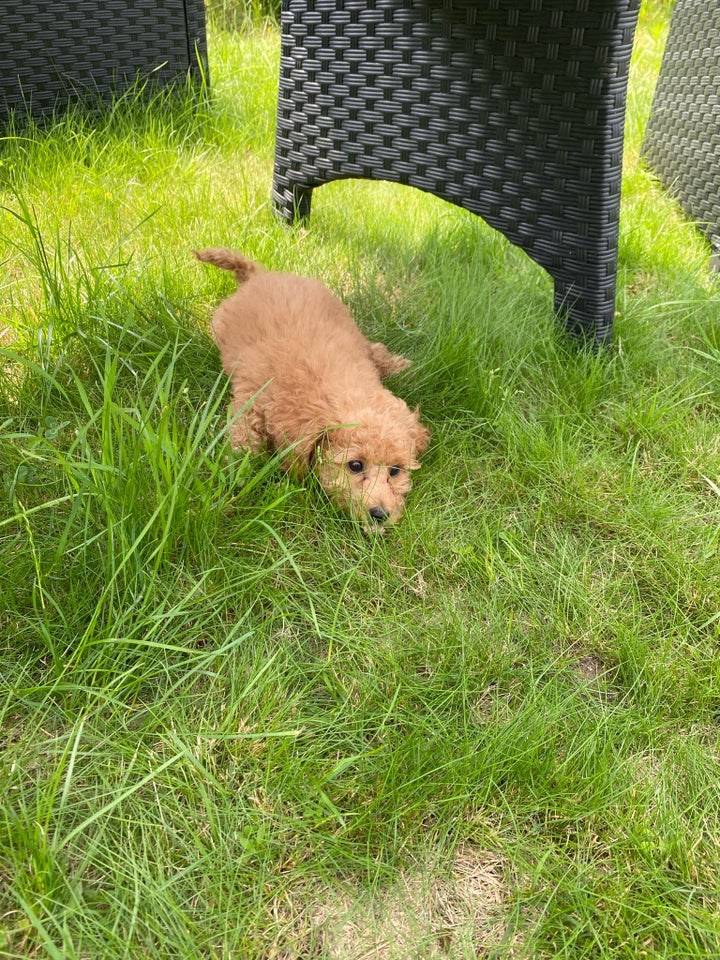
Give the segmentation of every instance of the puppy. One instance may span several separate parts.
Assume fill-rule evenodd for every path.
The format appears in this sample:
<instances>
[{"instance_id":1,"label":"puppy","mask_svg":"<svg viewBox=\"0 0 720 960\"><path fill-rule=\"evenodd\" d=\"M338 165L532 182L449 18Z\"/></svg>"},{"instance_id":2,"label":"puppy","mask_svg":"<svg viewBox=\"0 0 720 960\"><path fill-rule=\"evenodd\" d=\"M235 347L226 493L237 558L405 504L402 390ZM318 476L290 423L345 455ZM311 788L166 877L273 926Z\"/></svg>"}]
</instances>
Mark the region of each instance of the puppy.
<instances>
[{"instance_id":1,"label":"puppy","mask_svg":"<svg viewBox=\"0 0 720 960\"><path fill-rule=\"evenodd\" d=\"M390 353L383 343L370 343L360 332L346 307L319 281L286 273L270 272L236 252L223 249L207 249L194 253L198 260L233 272L240 288L218 306L211 324L225 371L232 383L232 444L253 450L287 451L284 467L302 478L312 468L331 499L351 515L360 519L366 532L384 532L385 525L398 521L411 485L411 472L419 467L418 457L425 451L431 434L420 422L418 413L382 385L381 379L406 368L411 361Z\"/></svg>"}]
</instances>

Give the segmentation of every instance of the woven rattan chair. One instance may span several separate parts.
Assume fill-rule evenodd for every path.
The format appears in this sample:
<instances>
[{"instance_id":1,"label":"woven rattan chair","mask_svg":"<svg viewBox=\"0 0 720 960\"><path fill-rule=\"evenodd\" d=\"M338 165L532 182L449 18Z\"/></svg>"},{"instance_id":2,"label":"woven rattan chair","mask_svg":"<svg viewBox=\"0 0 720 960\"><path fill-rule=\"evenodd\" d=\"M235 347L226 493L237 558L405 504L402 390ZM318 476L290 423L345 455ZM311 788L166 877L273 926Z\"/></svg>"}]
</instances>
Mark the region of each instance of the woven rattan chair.
<instances>
[{"instance_id":1,"label":"woven rattan chair","mask_svg":"<svg viewBox=\"0 0 720 960\"><path fill-rule=\"evenodd\" d=\"M643 145L644 156L665 187L677 196L684 210L695 220L711 242L715 255L715 264L720 270L720 4L703 0L677 0Z\"/></svg>"},{"instance_id":2,"label":"woven rattan chair","mask_svg":"<svg viewBox=\"0 0 720 960\"><path fill-rule=\"evenodd\" d=\"M155 86L179 81L188 74L206 75L205 13L203 0L0 0L0 122L6 123L10 115L40 118L63 108L71 101L93 106L101 100L123 92L140 76Z\"/></svg>"},{"instance_id":3,"label":"woven rattan chair","mask_svg":"<svg viewBox=\"0 0 720 960\"><path fill-rule=\"evenodd\" d=\"M276 209L286 220L309 216L312 188L336 179L354 177L397 181L432 192L481 216L544 267L554 279L556 307L565 315L569 330L601 343L611 337L614 318L623 133L628 68L640 0L421 0L283 0L282 48L273 196Z\"/></svg>"}]
</instances>

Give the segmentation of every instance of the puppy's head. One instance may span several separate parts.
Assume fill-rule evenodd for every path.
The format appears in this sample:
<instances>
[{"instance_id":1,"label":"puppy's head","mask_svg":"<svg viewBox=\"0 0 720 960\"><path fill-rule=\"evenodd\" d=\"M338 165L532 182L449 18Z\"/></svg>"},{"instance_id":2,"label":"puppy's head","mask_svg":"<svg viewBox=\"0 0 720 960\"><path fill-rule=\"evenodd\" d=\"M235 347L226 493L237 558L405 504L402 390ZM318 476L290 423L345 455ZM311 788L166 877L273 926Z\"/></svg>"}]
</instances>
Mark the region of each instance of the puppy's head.
<instances>
[{"instance_id":1,"label":"puppy's head","mask_svg":"<svg viewBox=\"0 0 720 960\"><path fill-rule=\"evenodd\" d=\"M420 423L417 410L410 410L401 399L390 396L384 410L363 410L345 424L326 431L318 447L315 468L318 479L332 501L361 522L366 533L383 533L386 525L395 523L402 513L406 495L412 487L411 471L419 468L418 458L428 446L430 432Z\"/></svg>"}]
</instances>

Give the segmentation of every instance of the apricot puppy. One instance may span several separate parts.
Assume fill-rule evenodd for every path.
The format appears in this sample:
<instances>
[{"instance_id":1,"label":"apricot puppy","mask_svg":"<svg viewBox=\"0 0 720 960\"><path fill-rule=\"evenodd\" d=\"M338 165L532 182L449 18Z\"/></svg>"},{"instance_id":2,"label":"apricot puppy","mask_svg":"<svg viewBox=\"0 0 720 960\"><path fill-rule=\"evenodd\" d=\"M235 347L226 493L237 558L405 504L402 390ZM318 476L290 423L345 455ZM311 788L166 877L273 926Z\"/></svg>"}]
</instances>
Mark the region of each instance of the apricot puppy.
<instances>
[{"instance_id":1,"label":"apricot puppy","mask_svg":"<svg viewBox=\"0 0 720 960\"><path fill-rule=\"evenodd\" d=\"M383 343L366 341L344 304L317 280L286 273L270 272L238 253L220 247L195 252L196 259L233 272L240 288L218 306L211 324L225 371L232 383L232 444L253 450L288 451L284 466L300 477L312 468L332 501L363 522L365 532L381 532L400 517L411 484L411 472L419 467L418 457L426 450L430 435L414 410L384 387L380 379L405 369L411 361L390 353Z\"/></svg>"}]
</instances>

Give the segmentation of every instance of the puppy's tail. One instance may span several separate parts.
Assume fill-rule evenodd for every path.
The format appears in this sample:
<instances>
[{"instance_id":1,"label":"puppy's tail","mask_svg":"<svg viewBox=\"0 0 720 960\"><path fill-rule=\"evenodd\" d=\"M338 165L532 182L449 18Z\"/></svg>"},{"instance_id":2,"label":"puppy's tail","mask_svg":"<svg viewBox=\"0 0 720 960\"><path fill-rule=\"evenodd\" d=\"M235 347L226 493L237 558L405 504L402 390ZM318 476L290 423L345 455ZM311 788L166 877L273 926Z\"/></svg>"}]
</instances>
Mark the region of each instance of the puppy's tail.
<instances>
[{"instance_id":1,"label":"puppy's tail","mask_svg":"<svg viewBox=\"0 0 720 960\"><path fill-rule=\"evenodd\" d=\"M209 248L198 251L193 251L195 256L199 261L212 264L218 267L232 272L240 285L245 282L260 269L259 265L240 254L225 248Z\"/></svg>"}]
</instances>

